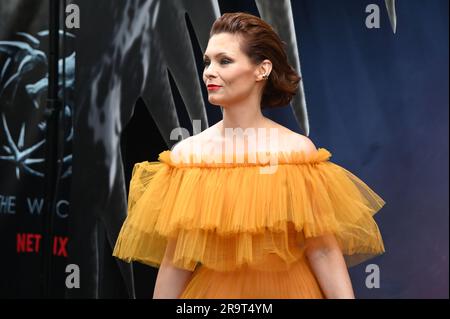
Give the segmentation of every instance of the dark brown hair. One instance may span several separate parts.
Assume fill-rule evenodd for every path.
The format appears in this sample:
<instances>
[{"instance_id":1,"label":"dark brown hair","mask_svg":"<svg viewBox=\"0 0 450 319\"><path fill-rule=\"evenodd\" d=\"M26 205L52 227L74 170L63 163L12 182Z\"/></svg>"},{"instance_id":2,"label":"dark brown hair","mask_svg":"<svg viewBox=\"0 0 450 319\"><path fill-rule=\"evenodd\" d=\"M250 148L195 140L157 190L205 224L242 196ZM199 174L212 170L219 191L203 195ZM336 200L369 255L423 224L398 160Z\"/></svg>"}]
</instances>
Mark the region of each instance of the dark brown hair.
<instances>
[{"instance_id":1,"label":"dark brown hair","mask_svg":"<svg viewBox=\"0 0 450 319\"><path fill-rule=\"evenodd\" d=\"M229 33L241 36L242 40L240 44L242 50L256 66L265 59L272 61L272 69L263 91L261 103L261 107L275 107L284 106L288 104L296 93L301 78L293 67L289 64L285 49L286 43L282 41L273 28L263 20L256 16L247 13L239 12L233 13L225 13L215 21L210 32L210 37L216 34L223 33Z\"/></svg>"}]
</instances>

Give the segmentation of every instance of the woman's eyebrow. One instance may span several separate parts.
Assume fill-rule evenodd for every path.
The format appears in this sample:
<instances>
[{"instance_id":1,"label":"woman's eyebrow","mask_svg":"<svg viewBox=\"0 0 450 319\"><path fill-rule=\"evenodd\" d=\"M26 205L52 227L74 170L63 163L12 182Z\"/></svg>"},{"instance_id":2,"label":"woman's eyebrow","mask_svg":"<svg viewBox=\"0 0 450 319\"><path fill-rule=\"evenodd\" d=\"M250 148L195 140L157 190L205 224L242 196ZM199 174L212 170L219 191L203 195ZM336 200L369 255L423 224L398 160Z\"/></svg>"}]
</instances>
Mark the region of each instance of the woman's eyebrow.
<instances>
[{"instance_id":1,"label":"woman's eyebrow","mask_svg":"<svg viewBox=\"0 0 450 319\"><path fill-rule=\"evenodd\" d=\"M225 55L229 55L225 52L220 52L216 54L215 57ZM207 58L209 56L206 54L204 54L204 58Z\"/></svg>"}]
</instances>

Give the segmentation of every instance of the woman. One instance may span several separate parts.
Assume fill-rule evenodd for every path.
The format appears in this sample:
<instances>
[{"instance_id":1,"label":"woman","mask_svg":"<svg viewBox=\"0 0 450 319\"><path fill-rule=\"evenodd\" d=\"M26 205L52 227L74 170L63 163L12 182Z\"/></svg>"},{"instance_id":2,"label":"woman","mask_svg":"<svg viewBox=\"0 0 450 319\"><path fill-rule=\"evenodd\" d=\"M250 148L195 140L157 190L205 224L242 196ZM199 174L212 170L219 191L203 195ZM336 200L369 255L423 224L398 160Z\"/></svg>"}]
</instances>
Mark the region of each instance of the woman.
<instances>
[{"instance_id":1,"label":"woman","mask_svg":"<svg viewBox=\"0 0 450 319\"><path fill-rule=\"evenodd\" d=\"M223 107L223 119L208 129L177 144L174 148L160 153L159 161L136 163L130 186L128 216L119 235L113 254L127 261L136 260L159 268L153 298L355 298L347 268L384 252L384 245L378 228L372 216L386 203L358 178L343 168L329 161L331 154L324 148L317 149L311 140L268 119L261 112L261 107L276 107L288 104L296 90L300 77L288 63L282 41L269 25L257 17L242 12L222 15L213 25L204 58L203 80L208 89L208 99L211 104Z\"/></svg>"}]
</instances>

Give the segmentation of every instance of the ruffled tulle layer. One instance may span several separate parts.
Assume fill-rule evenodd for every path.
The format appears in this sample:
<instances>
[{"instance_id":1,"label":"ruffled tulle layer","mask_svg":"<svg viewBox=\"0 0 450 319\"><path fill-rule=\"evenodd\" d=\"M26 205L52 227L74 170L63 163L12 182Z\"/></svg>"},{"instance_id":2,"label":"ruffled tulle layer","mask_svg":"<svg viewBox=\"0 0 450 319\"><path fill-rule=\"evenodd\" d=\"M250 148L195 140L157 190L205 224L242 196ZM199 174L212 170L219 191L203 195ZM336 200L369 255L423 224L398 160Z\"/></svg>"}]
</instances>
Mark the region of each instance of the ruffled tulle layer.
<instances>
[{"instance_id":1,"label":"ruffled tulle layer","mask_svg":"<svg viewBox=\"0 0 450 319\"><path fill-rule=\"evenodd\" d=\"M221 271L230 271L245 265L259 265L264 268L264 260L268 254L276 254L283 262L273 269L286 269L301 258L305 247L306 239L327 234L333 234L341 248L348 266L352 266L384 252L384 245L377 225L372 216L386 203L362 181L350 172L329 160L331 153L321 147L316 153L306 155L297 151L277 153L276 169L269 173L262 173L260 168L268 168L265 163L249 161L253 158L245 156L242 163L213 163L208 159L175 161L170 150L160 153L158 162L138 162L133 169L128 201L128 215L117 240L113 255L127 261L136 260L156 267L160 265L169 239L177 240L172 263L181 268L192 270L200 263L210 269Z\"/></svg>"}]
</instances>

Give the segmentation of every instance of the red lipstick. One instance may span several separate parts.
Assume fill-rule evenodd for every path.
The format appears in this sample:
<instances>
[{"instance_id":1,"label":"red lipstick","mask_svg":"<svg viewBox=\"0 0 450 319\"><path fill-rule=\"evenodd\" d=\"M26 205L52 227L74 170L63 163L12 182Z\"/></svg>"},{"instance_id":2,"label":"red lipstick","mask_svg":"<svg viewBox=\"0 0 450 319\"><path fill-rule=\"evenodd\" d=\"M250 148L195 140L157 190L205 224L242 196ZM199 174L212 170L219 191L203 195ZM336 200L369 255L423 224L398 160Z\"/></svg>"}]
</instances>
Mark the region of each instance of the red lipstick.
<instances>
[{"instance_id":1,"label":"red lipstick","mask_svg":"<svg viewBox=\"0 0 450 319\"><path fill-rule=\"evenodd\" d=\"M209 91L210 90L211 91L220 89L222 87L218 85L209 84L207 87Z\"/></svg>"}]
</instances>

